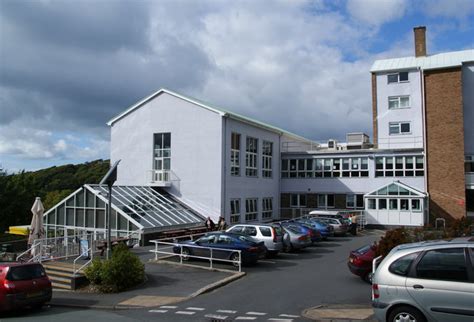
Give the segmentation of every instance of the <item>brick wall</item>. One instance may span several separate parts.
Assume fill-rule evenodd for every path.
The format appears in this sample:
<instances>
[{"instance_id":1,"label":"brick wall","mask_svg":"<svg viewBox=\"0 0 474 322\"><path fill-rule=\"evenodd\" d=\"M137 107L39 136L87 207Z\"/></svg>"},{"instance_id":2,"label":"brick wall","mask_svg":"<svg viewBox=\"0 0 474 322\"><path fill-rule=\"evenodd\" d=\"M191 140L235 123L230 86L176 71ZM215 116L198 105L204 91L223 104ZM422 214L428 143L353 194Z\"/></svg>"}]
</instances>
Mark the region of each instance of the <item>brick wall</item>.
<instances>
[{"instance_id":1,"label":"brick wall","mask_svg":"<svg viewBox=\"0 0 474 322\"><path fill-rule=\"evenodd\" d=\"M425 86L427 142L428 190L430 197L430 212L432 217L460 218L466 215L465 206L464 146L462 87L462 77L460 68L429 71L425 71Z\"/></svg>"},{"instance_id":2,"label":"brick wall","mask_svg":"<svg viewBox=\"0 0 474 322\"><path fill-rule=\"evenodd\" d=\"M372 102L373 130L373 140L374 148L377 148L378 142L378 135L377 116L378 116L377 111L377 95L376 78L376 74L372 72Z\"/></svg>"}]
</instances>

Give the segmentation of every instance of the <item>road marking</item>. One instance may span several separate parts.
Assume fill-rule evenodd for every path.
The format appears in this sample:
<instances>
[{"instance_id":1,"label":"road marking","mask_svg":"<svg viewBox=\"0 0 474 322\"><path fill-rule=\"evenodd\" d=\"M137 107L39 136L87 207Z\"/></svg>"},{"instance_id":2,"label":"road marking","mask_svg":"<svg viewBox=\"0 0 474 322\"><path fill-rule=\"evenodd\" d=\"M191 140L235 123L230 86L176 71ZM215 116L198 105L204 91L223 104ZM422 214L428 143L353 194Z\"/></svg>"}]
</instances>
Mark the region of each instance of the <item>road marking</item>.
<instances>
[{"instance_id":1,"label":"road marking","mask_svg":"<svg viewBox=\"0 0 474 322\"><path fill-rule=\"evenodd\" d=\"M237 311L231 310L217 310L218 313L222 313L233 314L237 313Z\"/></svg>"},{"instance_id":2,"label":"road marking","mask_svg":"<svg viewBox=\"0 0 474 322\"><path fill-rule=\"evenodd\" d=\"M228 318L228 316L220 315L210 314L205 315L206 318L216 319L220 320L224 320Z\"/></svg>"},{"instance_id":3,"label":"road marking","mask_svg":"<svg viewBox=\"0 0 474 322\"><path fill-rule=\"evenodd\" d=\"M185 309L190 310L201 311L206 310L204 308L192 307L188 307Z\"/></svg>"},{"instance_id":4,"label":"road marking","mask_svg":"<svg viewBox=\"0 0 474 322\"><path fill-rule=\"evenodd\" d=\"M178 311L174 313L178 314L191 315L192 315L196 313L197 312L189 311Z\"/></svg>"},{"instance_id":5,"label":"road marking","mask_svg":"<svg viewBox=\"0 0 474 322\"><path fill-rule=\"evenodd\" d=\"M234 319L236 320L254 320L257 318L255 317L239 316Z\"/></svg>"},{"instance_id":6,"label":"road marking","mask_svg":"<svg viewBox=\"0 0 474 322\"><path fill-rule=\"evenodd\" d=\"M245 314L250 315L255 315L262 316L267 314L268 313L256 312L248 312Z\"/></svg>"},{"instance_id":7,"label":"road marking","mask_svg":"<svg viewBox=\"0 0 474 322\"><path fill-rule=\"evenodd\" d=\"M168 309L175 309L178 307L176 306L162 306L159 308Z\"/></svg>"},{"instance_id":8,"label":"road marking","mask_svg":"<svg viewBox=\"0 0 474 322\"><path fill-rule=\"evenodd\" d=\"M297 315L282 314L278 315L281 317L297 318L301 317Z\"/></svg>"},{"instance_id":9,"label":"road marking","mask_svg":"<svg viewBox=\"0 0 474 322\"><path fill-rule=\"evenodd\" d=\"M275 264L277 263L275 261L265 260L259 260L258 262L264 263Z\"/></svg>"},{"instance_id":10,"label":"road marking","mask_svg":"<svg viewBox=\"0 0 474 322\"><path fill-rule=\"evenodd\" d=\"M150 313L164 313L168 312L168 310L149 310Z\"/></svg>"},{"instance_id":11,"label":"road marking","mask_svg":"<svg viewBox=\"0 0 474 322\"><path fill-rule=\"evenodd\" d=\"M288 322L292 322L294 320L292 319L276 318L271 318L267 320L272 321Z\"/></svg>"},{"instance_id":12,"label":"road marking","mask_svg":"<svg viewBox=\"0 0 474 322\"><path fill-rule=\"evenodd\" d=\"M284 256L282 257L289 256L300 256L298 254L292 253L285 253L280 255Z\"/></svg>"}]
</instances>

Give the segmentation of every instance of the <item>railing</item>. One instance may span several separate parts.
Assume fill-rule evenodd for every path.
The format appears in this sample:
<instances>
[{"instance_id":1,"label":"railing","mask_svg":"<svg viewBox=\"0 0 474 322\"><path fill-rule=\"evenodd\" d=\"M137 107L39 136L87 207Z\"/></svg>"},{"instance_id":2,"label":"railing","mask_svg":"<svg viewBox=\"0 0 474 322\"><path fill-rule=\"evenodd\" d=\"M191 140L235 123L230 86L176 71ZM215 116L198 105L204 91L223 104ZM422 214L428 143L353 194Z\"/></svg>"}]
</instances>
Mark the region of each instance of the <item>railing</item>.
<instances>
[{"instance_id":1,"label":"railing","mask_svg":"<svg viewBox=\"0 0 474 322\"><path fill-rule=\"evenodd\" d=\"M402 146L405 148L419 148L423 147L423 138L422 136L418 136L400 135L401 136L396 136L385 138L378 138L378 148L388 149L392 148L396 148L400 146Z\"/></svg>"},{"instance_id":2,"label":"railing","mask_svg":"<svg viewBox=\"0 0 474 322\"><path fill-rule=\"evenodd\" d=\"M159 260L159 254L165 255L168 257L179 256L180 260L179 262L181 265L185 261L191 258L200 259L209 261L209 269L213 269L213 264L215 261L232 263L236 267L238 267L238 271L241 272L242 260L241 254L241 250L207 247L192 245L187 245L169 242L165 242L158 240L149 241L155 244L155 249L149 251L155 254L155 261ZM191 255L189 249L200 249L205 253L209 252L209 256L203 256ZM226 252L230 253L229 259L219 258L214 257L216 252L220 252L218 253ZM180 250L178 254L174 251L175 247L179 247ZM162 248L159 248L159 244L163 246ZM166 249L171 249L171 251L166 251ZM183 254L183 249L185 250Z\"/></svg>"},{"instance_id":3,"label":"railing","mask_svg":"<svg viewBox=\"0 0 474 322\"><path fill-rule=\"evenodd\" d=\"M91 246L90 248L89 248L78 256L78 257L74 259L73 264L73 276L77 275L78 273L86 267L90 265L90 262L91 264L93 260L94 250ZM86 255L89 256L87 255L91 254L89 260L80 267L77 269L76 270L77 261L82 258Z\"/></svg>"},{"instance_id":4,"label":"railing","mask_svg":"<svg viewBox=\"0 0 474 322\"><path fill-rule=\"evenodd\" d=\"M319 149L320 148L320 144L316 142L310 142L312 143L306 142L291 141L289 142L282 142L281 149L281 153L288 152L299 152L314 151Z\"/></svg>"},{"instance_id":5,"label":"railing","mask_svg":"<svg viewBox=\"0 0 474 322\"><path fill-rule=\"evenodd\" d=\"M172 182L176 181L180 181L180 180L172 170L148 170L147 172L147 176L146 180L152 184L155 184L165 186L170 186Z\"/></svg>"}]
</instances>

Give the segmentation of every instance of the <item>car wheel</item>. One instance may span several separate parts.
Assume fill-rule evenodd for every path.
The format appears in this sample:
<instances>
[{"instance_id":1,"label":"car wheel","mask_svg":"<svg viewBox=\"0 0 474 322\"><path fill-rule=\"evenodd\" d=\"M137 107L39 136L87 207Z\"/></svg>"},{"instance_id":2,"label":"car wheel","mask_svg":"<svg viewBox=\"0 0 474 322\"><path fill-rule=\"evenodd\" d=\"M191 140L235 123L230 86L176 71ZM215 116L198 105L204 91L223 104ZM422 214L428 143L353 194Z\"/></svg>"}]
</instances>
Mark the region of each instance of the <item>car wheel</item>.
<instances>
[{"instance_id":1,"label":"car wheel","mask_svg":"<svg viewBox=\"0 0 474 322\"><path fill-rule=\"evenodd\" d=\"M232 253L230 257L230 261L231 260L234 267L239 267L239 254L237 253Z\"/></svg>"},{"instance_id":2,"label":"car wheel","mask_svg":"<svg viewBox=\"0 0 474 322\"><path fill-rule=\"evenodd\" d=\"M415 308L408 306L399 306L392 310L389 316L388 322L426 322L426 318L424 316L420 311Z\"/></svg>"},{"instance_id":3,"label":"car wheel","mask_svg":"<svg viewBox=\"0 0 474 322\"><path fill-rule=\"evenodd\" d=\"M182 256L182 260L184 261L188 261L190 258L190 250L187 248L183 248L181 252Z\"/></svg>"},{"instance_id":4,"label":"car wheel","mask_svg":"<svg viewBox=\"0 0 474 322\"><path fill-rule=\"evenodd\" d=\"M43 303L37 303L33 305L32 304L32 309L35 310L39 310L43 307L45 303L41 302Z\"/></svg>"}]
</instances>

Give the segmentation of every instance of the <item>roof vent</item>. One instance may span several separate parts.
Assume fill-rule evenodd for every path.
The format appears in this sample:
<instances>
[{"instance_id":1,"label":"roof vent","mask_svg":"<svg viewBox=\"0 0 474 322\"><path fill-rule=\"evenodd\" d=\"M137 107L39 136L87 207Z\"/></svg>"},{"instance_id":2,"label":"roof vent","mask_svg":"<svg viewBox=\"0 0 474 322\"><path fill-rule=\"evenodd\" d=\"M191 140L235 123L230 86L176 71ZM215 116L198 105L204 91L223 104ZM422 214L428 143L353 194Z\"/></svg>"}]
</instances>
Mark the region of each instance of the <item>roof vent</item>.
<instances>
[{"instance_id":1,"label":"roof vent","mask_svg":"<svg viewBox=\"0 0 474 322\"><path fill-rule=\"evenodd\" d=\"M347 149L361 149L370 148L371 144L370 145L370 140L368 135L364 133L347 133L346 136L347 145Z\"/></svg>"}]
</instances>

